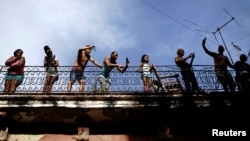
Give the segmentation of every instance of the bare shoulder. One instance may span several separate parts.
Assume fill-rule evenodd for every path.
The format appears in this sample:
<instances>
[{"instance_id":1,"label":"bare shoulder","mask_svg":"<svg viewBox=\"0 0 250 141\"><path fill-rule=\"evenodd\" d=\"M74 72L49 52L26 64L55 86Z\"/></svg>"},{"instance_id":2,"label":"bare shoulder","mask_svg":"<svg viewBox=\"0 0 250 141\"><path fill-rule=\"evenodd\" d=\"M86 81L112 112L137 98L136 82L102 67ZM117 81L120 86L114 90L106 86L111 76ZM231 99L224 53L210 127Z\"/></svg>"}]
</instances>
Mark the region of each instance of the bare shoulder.
<instances>
[{"instance_id":1,"label":"bare shoulder","mask_svg":"<svg viewBox=\"0 0 250 141\"><path fill-rule=\"evenodd\" d=\"M104 61L110 61L110 56L109 58L108 56L104 58Z\"/></svg>"},{"instance_id":2,"label":"bare shoulder","mask_svg":"<svg viewBox=\"0 0 250 141\"><path fill-rule=\"evenodd\" d=\"M177 56L173 59L175 59L175 61L181 61L183 59L181 57Z\"/></svg>"},{"instance_id":3,"label":"bare shoulder","mask_svg":"<svg viewBox=\"0 0 250 141\"><path fill-rule=\"evenodd\" d=\"M21 57L20 60L24 60L25 62L25 57Z\"/></svg>"},{"instance_id":4,"label":"bare shoulder","mask_svg":"<svg viewBox=\"0 0 250 141\"><path fill-rule=\"evenodd\" d=\"M139 65L140 67L143 66L143 63L140 63Z\"/></svg>"}]
</instances>

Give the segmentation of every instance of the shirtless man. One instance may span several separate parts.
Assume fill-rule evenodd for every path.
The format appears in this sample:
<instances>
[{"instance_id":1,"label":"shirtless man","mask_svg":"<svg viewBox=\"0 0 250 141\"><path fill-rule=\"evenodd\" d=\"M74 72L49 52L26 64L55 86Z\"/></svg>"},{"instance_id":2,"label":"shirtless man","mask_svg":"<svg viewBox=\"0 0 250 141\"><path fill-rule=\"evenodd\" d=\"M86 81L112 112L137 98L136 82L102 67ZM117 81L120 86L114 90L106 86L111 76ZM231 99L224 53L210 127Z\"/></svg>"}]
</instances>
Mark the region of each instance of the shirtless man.
<instances>
[{"instance_id":1,"label":"shirtless man","mask_svg":"<svg viewBox=\"0 0 250 141\"><path fill-rule=\"evenodd\" d=\"M67 88L68 92L71 92L72 86L75 82L77 79L80 85L79 90L79 92L83 92L85 87L86 79L85 81L84 70L89 60L90 61L96 66L101 68L101 66L94 58L90 56L91 51L96 47L92 45L86 45L86 46L79 48L77 58L76 58L73 66L72 67L70 74L70 81L68 83Z\"/></svg>"},{"instance_id":2,"label":"shirtless man","mask_svg":"<svg viewBox=\"0 0 250 141\"><path fill-rule=\"evenodd\" d=\"M223 54L224 50L224 47L221 45L218 46L218 53L212 52L207 49L205 45L206 41L206 38L204 38L202 42L202 45L204 50L209 56L213 57L214 61L216 75L219 81L222 85L224 90L226 93L229 92L229 88L230 90L230 92L234 92L236 84L235 85L234 80L230 72L228 71L227 66L234 69L234 67L230 62L228 58L228 57Z\"/></svg>"}]
</instances>

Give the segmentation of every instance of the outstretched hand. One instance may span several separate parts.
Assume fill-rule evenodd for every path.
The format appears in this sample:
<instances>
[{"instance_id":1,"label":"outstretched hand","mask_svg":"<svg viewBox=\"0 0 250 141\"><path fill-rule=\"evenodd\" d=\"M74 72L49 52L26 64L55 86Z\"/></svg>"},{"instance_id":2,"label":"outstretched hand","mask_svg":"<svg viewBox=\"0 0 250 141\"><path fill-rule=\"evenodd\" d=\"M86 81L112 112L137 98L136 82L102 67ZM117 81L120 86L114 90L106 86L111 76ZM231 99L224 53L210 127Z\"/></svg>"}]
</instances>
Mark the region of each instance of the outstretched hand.
<instances>
[{"instance_id":1,"label":"outstretched hand","mask_svg":"<svg viewBox=\"0 0 250 141\"><path fill-rule=\"evenodd\" d=\"M156 70L156 67L153 63L151 66L151 70Z\"/></svg>"},{"instance_id":2,"label":"outstretched hand","mask_svg":"<svg viewBox=\"0 0 250 141\"><path fill-rule=\"evenodd\" d=\"M202 45L204 45L206 42L206 36L202 41Z\"/></svg>"},{"instance_id":3,"label":"outstretched hand","mask_svg":"<svg viewBox=\"0 0 250 141\"><path fill-rule=\"evenodd\" d=\"M195 53L191 53L191 58L195 58Z\"/></svg>"},{"instance_id":4,"label":"outstretched hand","mask_svg":"<svg viewBox=\"0 0 250 141\"><path fill-rule=\"evenodd\" d=\"M127 56L126 61L126 66L129 66L130 64L130 62Z\"/></svg>"}]
</instances>

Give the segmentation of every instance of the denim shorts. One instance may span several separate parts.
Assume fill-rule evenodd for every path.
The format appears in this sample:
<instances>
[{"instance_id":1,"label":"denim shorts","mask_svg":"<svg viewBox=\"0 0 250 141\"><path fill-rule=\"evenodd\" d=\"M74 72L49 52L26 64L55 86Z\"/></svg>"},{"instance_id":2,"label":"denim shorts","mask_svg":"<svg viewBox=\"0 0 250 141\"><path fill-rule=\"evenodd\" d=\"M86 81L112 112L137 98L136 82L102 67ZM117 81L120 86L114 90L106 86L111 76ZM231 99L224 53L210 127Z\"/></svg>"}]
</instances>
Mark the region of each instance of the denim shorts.
<instances>
[{"instance_id":1,"label":"denim shorts","mask_svg":"<svg viewBox=\"0 0 250 141\"><path fill-rule=\"evenodd\" d=\"M71 70L70 75L70 81L77 81L75 80L81 81L79 80L84 80L87 78L84 76L84 72L83 71Z\"/></svg>"}]
</instances>

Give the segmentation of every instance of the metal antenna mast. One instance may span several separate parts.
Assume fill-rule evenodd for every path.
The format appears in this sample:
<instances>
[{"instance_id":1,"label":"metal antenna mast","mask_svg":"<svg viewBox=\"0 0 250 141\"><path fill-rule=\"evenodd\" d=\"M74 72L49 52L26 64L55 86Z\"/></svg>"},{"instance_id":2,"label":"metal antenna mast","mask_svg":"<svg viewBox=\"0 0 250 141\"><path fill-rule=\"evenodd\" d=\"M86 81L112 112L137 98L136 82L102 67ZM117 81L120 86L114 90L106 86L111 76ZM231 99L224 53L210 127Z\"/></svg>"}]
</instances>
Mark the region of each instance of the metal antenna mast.
<instances>
[{"instance_id":1,"label":"metal antenna mast","mask_svg":"<svg viewBox=\"0 0 250 141\"><path fill-rule=\"evenodd\" d=\"M217 41L217 39L215 35L218 31L222 40L226 50L232 63L233 64L234 64L233 60L229 51L227 47L223 37L220 30L232 21L235 20L236 21L234 17L232 16L230 15L232 14L228 14L230 13L224 8L223 8L230 17L231 16L231 18L230 20L225 23L225 24L218 28L217 29L215 32L212 32L214 35ZM239 24L239 26L241 25L237 22L235 22Z\"/></svg>"}]
</instances>

